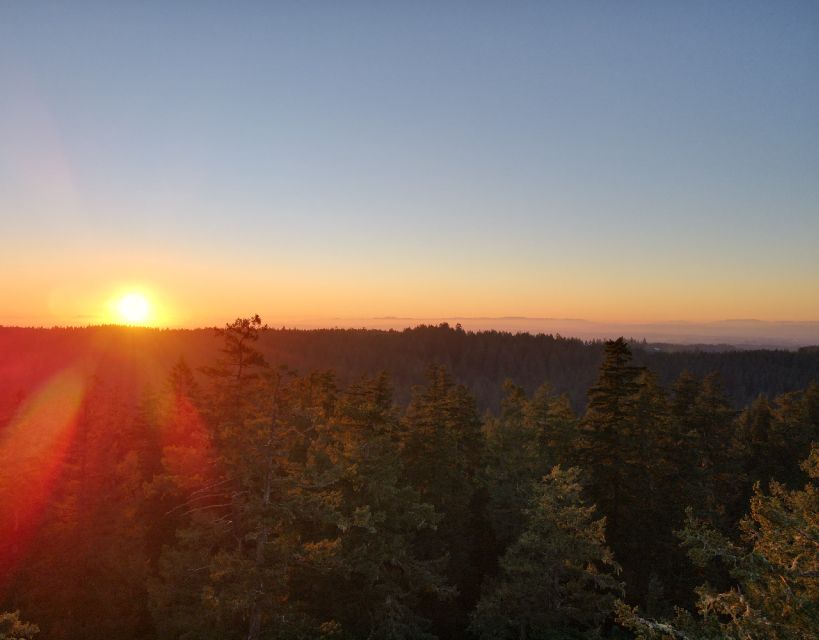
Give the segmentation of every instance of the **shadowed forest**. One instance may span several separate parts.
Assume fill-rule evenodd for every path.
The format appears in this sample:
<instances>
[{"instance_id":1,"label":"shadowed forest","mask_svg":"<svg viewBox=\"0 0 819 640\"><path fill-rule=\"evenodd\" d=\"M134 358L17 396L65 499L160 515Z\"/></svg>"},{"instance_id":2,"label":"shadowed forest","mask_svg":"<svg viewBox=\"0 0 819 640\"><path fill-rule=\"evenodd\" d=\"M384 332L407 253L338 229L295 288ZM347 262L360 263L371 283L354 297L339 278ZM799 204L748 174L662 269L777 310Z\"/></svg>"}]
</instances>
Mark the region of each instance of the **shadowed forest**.
<instances>
[{"instance_id":1,"label":"shadowed forest","mask_svg":"<svg viewBox=\"0 0 819 640\"><path fill-rule=\"evenodd\" d=\"M488 331L473 332L443 324L395 331L338 329L303 330L270 328L261 333L254 346L273 367L285 366L301 373L331 369L342 384L348 384L367 374L387 372L398 405L405 406L411 399L413 386L424 384L429 366L444 366L473 396L481 413L488 409L497 412L504 394L503 383L510 379L531 394L546 381L558 395L566 394L575 412L585 411L588 390L596 381L604 350L603 341L589 342L553 335ZM9 415L16 405L48 377L70 365L131 391L164 386L169 370L181 356L196 373L219 355L219 345L210 329L183 330L106 326L102 327L44 329L0 327L0 416ZM819 380L819 346L804 347L796 351L772 350L739 351L706 345L697 348L629 342L635 363L654 371L660 384L669 389L684 370L700 378L716 372L733 409L741 409L763 392L770 399L786 392L803 389L812 381Z\"/></svg>"},{"instance_id":2,"label":"shadowed forest","mask_svg":"<svg viewBox=\"0 0 819 640\"><path fill-rule=\"evenodd\" d=\"M819 447L819 352L809 347L798 351L667 352L624 340L587 343L555 336L465 331L445 325L399 331L270 330L255 315L214 330L182 331L116 328L0 330L0 612L0 638L77 639L397 639L428 638L559 639L601 637L813 639L819 624Z\"/></svg>"}]
</instances>

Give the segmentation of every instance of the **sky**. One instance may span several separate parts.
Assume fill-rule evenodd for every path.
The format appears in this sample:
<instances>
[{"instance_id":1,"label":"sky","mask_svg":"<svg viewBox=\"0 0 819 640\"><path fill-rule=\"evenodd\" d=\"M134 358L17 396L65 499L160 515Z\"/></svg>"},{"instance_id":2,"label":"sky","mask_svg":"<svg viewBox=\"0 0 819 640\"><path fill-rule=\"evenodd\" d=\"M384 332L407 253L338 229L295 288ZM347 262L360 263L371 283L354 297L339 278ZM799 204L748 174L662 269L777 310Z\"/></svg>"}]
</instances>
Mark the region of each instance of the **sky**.
<instances>
[{"instance_id":1,"label":"sky","mask_svg":"<svg viewBox=\"0 0 819 640\"><path fill-rule=\"evenodd\" d=\"M702 322L732 318L819 321L819 4L812 2L419 2L1 2L0 18L0 324L52 326L117 322L118 299L136 291L151 302L150 325L202 327L256 312L273 323L337 324L342 318L517 316L584 319L596 322Z\"/></svg>"}]
</instances>

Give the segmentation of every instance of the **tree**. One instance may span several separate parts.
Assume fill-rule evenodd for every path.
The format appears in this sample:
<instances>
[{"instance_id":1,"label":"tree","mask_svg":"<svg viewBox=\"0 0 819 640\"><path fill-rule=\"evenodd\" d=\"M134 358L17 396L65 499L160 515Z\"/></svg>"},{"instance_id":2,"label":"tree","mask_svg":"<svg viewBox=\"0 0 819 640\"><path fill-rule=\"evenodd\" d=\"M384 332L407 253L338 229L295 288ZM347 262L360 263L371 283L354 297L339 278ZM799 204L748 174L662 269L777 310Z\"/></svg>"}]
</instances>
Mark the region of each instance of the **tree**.
<instances>
[{"instance_id":1,"label":"tree","mask_svg":"<svg viewBox=\"0 0 819 640\"><path fill-rule=\"evenodd\" d=\"M589 404L582 426L580 459L583 467L592 471L595 501L607 518L610 540L618 542L624 537L627 524L624 520L626 495L624 462L631 457L631 449L635 444L633 436L639 379L643 369L631 364L631 352L624 338L605 342L605 351L597 382L589 391Z\"/></svg>"},{"instance_id":2,"label":"tree","mask_svg":"<svg viewBox=\"0 0 819 640\"><path fill-rule=\"evenodd\" d=\"M760 393L739 415L736 420L736 435L737 443L743 456L742 472L748 486L757 481L766 485L773 479L782 480L778 463L781 459L778 439L774 433L775 417L774 410L766 395ZM746 501L750 494L750 486L743 497Z\"/></svg>"},{"instance_id":3,"label":"tree","mask_svg":"<svg viewBox=\"0 0 819 640\"><path fill-rule=\"evenodd\" d=\"M9 612L0 613L0 640L33 640L35 636L39 634L39 626L22 621L19 617L19 611Z\"/></svg>"},{"instance_id":4,"label":"tree","mask_svg":"<svg viewBox=\"0 0 819 640\"><path fill-rule=\"evenodd\" d=\"M731 407L719 375L710 374L703 379L701 391L695 402L691 428L685 436L685 450L694 455L689 466L693 473L690 479L691 487L691 504L696 505L701 515L709 519L725 533L729 532L741 515L744 496L742 489L744 481L742 465L743 456L735 424L736 413Z\"/></svg>"},{"instance_id":5,"label":"tree","mask_svg":"<svg viewBox=\"0 0 819 640\"><path fill-rule=\"evenodd\" d=\"M466 612L473 607L479 595L480 573L480 532L477 525L482 515L477 494L481 446L480 422L473 399L463 385L457 385L444 367L433 366L428 370L426 387L415 387L412 399L400 424L400 449L405 479L418 493L421 501L432 505L441 517L441 522L435 527L419 532L416 547L419 557L432 560L441 557L443 550L448 550L449 556L446 573L449 582L458 589L460 607L436 598L425 606L436 630L443 636L450 637L467 624Z\"/></svg>"},{"instance_id":6,"label":"tree","mask_svg":"<svg viewBox=\"0 0 819 640\"><path fill-rule=\"evenodd\" d=\"M633 412L626 438L621 444L621 472L626 533L617 539L618 547L612 545L624 567L624 574L630 596L646 605L652 611L663 608L666 590L676 588L677 578L675 570L680 554L672 532L682 524L685 495L680 480L682 468L679 458L680 435L670 417L668 398L651 371L643 370L637 379L638 388L634 398ZM641 531L641 536L633 536L633 531Z\"/></svg>"},{"instance_id":7,"label":"tree","mask_svg":"<svg viewBox=\"0 0 819 640\"><path fill-rule=\"evenodd\" d=\"M224 327L215 329L215 336L222 341L221 352L222 356L212 365L203 367L202 371L208 379L210 384L207 408L211 422L221 427L214 432L217 437L221 431L232 429L241 429L241 423L248 417L258 413L258 407L262 404L267 393L264 374L269 370L269 365L262 354L254 346L267 327L258 315L245 318L238 318Z\"/></svg>"},{"instance_id":8,"label":"tree","mask_svg":"<svg viewBox=\"0 0 819 640\"><path fill-rule=\"evenodd\" d=\"M140 454L145 448L142 440L148 435L137 430L132 409L119 388L100 378L89 383L57 485L31 544L29 560L19 576L20 604L38 623L46 637L67 640L78 638L109 638L114 635L139 636L149 624L145 585L148 567L145 546L145 524L142 518L144 460Z\"/></svg>"},{"instance_id":9,"label":"tree","mask_svg":"<svg viewBox=\"0 0 819 640\"><path fill-rule=\"evenodd\" d=\"M474 614L471 629L479 638L512 639L572 637L581 633L594 634L610 613L616 595L621 593L622 586L615 577L619 568L605 542L605 518L594 519L595 506L586 506L581 496L580 472L576 467L563 470L557 465L539 484L530 508L526 511L527 521L523 533L501 558L499 576L480 601Z\"/></svg>"},{"instance_id":10,"label":"tree","mask_svg":"<svg viewBox=\"0 0 819 640\"><path fill-rule=\"evenodd\" d=\"M766 495L757 484L750 502L750 512L741 522L743 544L736 544L689 511L687 524L680 537L690 549L690 557L700 565L719 559L727 565L736 585L719 593L706 584L697 589L699 619L680 611L673 622L660 622L643 617L636 609L618 603L618 616L621 624L636 631L641 638L671 638L682 640L769 638L773 640L806 640L814 638L819 627L819 481L819 446L814 446L803 467L811 479L804 489L791 491L774 481Z\"/></svg>"},{"instance_id":11,"label":"tree","mask_svg":"<svg viewBox=\"0 0 819 640\"><path fill-rule=\"evenodd\" d=\"M804 390L782 394L776 398L767 454L767 463L771 477L793 488L797 488L805 482L806 478L794 461L804 458L810 450L811 442L819 442L819 385L812 383Z\"/></svg>"},{"instance_id":12,"label":"tree","mask_svg":"<svg viewBox=\"0 0 819 640\"><path fill-rule=\"evenodd\" d=\"M669 428L667 399L654 378L644 369L633 364L629 345L621 338L606 343L597 383L589 391L589 405L581 424L576 460L591 474L590 495L607 519L607 540L621 563L630 594L642 602L648 601L650 590L657 591L656 565L648 565L645 561L647 555L653 559L659 557L665 546L661 541L649 536L637 539L634 535L635 527L656 532L672 507L662 499L662 491L668 487L668 478L675 474L668 454L672 447Z\"/></svg>"},{"instance_id":13,"label":"tree","mask_svg":"<svg viewBox=\"0 0 819 640\"><path fill-rule=\"evenodd\" d=\"M337 480L329 487L335 496L334 525L327 533L334 546L334 556L328 559L326 571L318 576L324 589L313 597L312 617L334 624L354 637L388 640L434 637L428 634L428 622L419 611L419 602L425 596L448 598L454 592L446 584L444 574L446 557L443 549L437 558L423 558L416 553L418 534L437 528L441 520L432 505L421 501L417 491L405 481L400 457L398 421L392 403L392 391L384 374L352 385L340 396L332 419L320 428L310 452L319 470L337 474Z\"/></svg>"},{"instance_id":14,"label":"tree","mask_svg":"<svg viewBox=\"0 0 819 640\"><path fill-rule=\"evenodd\" d=\"M537 434L539 451L541 459L548 462L548 468L557 464L564 465L572 459L578 433L578 420L571 406L568 396L564 394L558 396L547 382L537 388L528 403L525 413L525 420Z\"/></svg>"},{"instance_id":15,"label":"tree","mask_svg":"<svg viewBox=\"0 0 819 640\"><path fill-rule=\"evenodd\" d=\"M194 477L177 474L187 496L181 506L185 522L178 531L176 544L162 552L158 579L151 586L153 615L161 637L233 638L244 637L253 640L285 633L304 624L298 603L289 598L289 584L298 561L310 557L310 550L299 537L298 520L311 514L316 493L303 456L309 437L302 422L294 418L300 409L294 399L292 375L270 371L261 354L252 347L264 326L258 316L237 320L216 333L222 338L224 359L205 371L212 383L205 416L210 473L204 474L193 468ZM171 387L176 388L173 382L187 376L171 374ZM196 432L189 436L202 439Z\"/></svg>"},{"instance_id":16,"label":"tree","mask_svg":"<svg viewBox=\"0 0 819 640\"><path fill-rule=\"evenodd\" d=\"M545 459L542 444L543 433L539 429L540 425L528 419L530 411L528 398L521 387L507 380L504 385L505 395L502 401L500 415L496 418L490 416L484 423L485 456L484 474L488 495L487 512L501 553L519 536L524 526L525 512L531 501L536 483L549 470L549 461Z\"/></svg>"}]
</instances>

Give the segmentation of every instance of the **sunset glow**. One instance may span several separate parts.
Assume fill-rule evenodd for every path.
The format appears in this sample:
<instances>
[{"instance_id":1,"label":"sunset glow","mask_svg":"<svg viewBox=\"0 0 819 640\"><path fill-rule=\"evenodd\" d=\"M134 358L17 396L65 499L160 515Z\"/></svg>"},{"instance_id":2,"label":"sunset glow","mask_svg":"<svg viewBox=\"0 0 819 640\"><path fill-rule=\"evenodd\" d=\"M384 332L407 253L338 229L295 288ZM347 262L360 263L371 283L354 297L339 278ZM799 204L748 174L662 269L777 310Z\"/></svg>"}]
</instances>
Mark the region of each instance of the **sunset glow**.
<instances>
[{"instance_id":1,"label":"sunset glow","mask_svg":"<svg viewBox=\"0 0 819 640\"><path fill-rule=\"evenodd\" d=\"M602 637L815 637L816 537L794 544L815 523L819 427L819 2L377 2L0 2L0 569L0 638L78 640L333 638L463 640Z\"/></svg>"},{"instance_id":2,"label":"sunset glow","mask_svg":"<svg viewBox=\"0 0 819 640\"><path fill-rule=\"evenodd\" d=\"M150 304L146 297L140 293L129 293L121 298L117 305L117 310L121 319L130 325L143 325L149 320L151 309Z\"/></svg>"},{"instance_id":3,"label":"sunset glow","mask_svg":"<svg viewBox=\"0 0 819 640\"><path fill-rule=\"evenodd\" d=\"M195 28L222 44L184 43L172 34L192 28L188 12L171 8L160 17L167 30L155 34L156 12L146 7L122 22L123 43L100 42L92 36L112 17L98 7L9 8L15 19L0 20L2 102L0 110L1 215L9 216L1 260L10 276L0 281L0 324L27 326L111 324L192 328L219 324L228 310L257 311L271 322L291 326L360 326L381 317L417 318L552 318L607 322L819 321L817 118L819 84L815 70L815 10L795 18L785 9L746 9L746 22L724 7L705 10L571 7L558 11L544 2L509 12L487 4L468 13L441 6L432 19L421 9L329 9L319 23L307 8L261 6L228 22L217 12L197 15ZM66 56L51 54L41 26L47 14ZM99 87L105 98L68 88L66 77L82 87ZM155 59L127 52L150 40ZM291 25L272 38L269 25Z\"/></svg>"}]
</instances>

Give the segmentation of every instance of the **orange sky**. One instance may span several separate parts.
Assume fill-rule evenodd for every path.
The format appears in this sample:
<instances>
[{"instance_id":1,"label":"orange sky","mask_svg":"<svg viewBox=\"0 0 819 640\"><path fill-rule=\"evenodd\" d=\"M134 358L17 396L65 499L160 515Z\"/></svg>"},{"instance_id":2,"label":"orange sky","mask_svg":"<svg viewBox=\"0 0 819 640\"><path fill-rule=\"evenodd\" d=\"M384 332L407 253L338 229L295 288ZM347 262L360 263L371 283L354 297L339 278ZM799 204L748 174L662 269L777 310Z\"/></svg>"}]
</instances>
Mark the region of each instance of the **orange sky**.
<instances>
[{"instance_id":1,"label":"orange sky","mask_svg":"<svg viewBox=\"0 0 819 640\"><path fill-rule=\"evenodd\" d=\"M36 257L12 278L0 282L0 323L10 325L82 325L125 321L116 313L116 303L123 295L139 291L150 301L152 310L148 323L157 326L210 326L239 315L258 312L272 324L332 324L342 320L389 316L419 318L510 316L577 318L605 322L710 321L732 318L754 318L764 320L814 320L819 317L819 295L806 295L816 288L813 277L781 279L774 274L749 278L730 272L709 274L694 268L674 274L671 268L639 273L625 264L599 270L579 265L515 265L477 264L466 268L447 263L429 268L392 264L313 264L249 260L237 266L226 260L197 261L181 254L144 259L123 253L101 250L94 255L72 259Z\"/></svg>"},{"instance_id":2,"label":"orange sky","mask_svg":"<svg viewBox=\"0 0 819 640\"><path fill-rule=\"evenodd\" d=\"M614 322L712 321L730 318L819 322L819 88L814 11L764 7L665 7L655 12L571 4L557 17L546 2L508 10L486 4L465 13L454 7L328 8L321 24L301 6L260 5L240 14L138 6L119 10L22 3L3 9L15 18L0 23L0 325L56 325L120 322L115 300L136 289L151 299L155 326L214 325L241 314L260 313L273 324L317 324L372 317L534 316Z\"/></svg>"}]
</instances>

